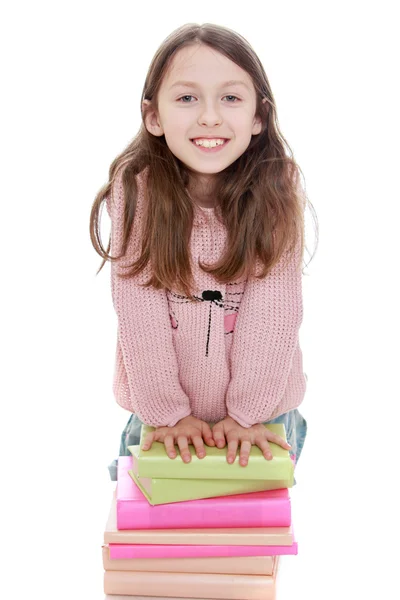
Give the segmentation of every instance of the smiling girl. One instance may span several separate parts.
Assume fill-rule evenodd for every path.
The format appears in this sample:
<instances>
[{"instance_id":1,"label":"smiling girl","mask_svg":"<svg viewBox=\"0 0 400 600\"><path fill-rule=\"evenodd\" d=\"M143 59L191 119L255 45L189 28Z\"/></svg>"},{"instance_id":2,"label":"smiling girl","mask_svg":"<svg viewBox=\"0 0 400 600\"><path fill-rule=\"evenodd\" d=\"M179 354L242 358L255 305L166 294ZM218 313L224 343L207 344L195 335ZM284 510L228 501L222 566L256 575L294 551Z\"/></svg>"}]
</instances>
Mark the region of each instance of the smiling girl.
<instances>
[{"instance_id":1,"label":"smiling girl","mask_svg":"<svg viewBox=\"0 0 400 600\"><path fill-rule=\"evenodd\" d=\"M157 50L147 74L141 101L142 125L136 137L111 164L108 183L98 193L91 212L91 238L96 251L111 264L112 299L119 320L113 390L118 403L132 413L121 437L120 455L128 454L126 446L139 443L142 422L156 427L141 446L148 450L154 441L164 442L169 457L176 458L176 443L183 461L190 461L189 444L193 444L200 459L205 456L207 446L227 447L227 460L232 463L239 447L241 465L246 466L252 444L259 446L267 460L271 460L269 441L288 449L297 461L306 436L306 422L297 409L304 397L306 385L298 336L303 314L301 291L305 194L300 183L300 170L278 126L275 102L263 66L248 42L240 35L222 26L187 24L174 31ZM100 210L105 200L111 220L111 238L106 251L100 236ZM266 429L263 423L284 422L289 444ZM116 480L116 461L110 467L111 478Z\"/></svg>"}]
</instances>

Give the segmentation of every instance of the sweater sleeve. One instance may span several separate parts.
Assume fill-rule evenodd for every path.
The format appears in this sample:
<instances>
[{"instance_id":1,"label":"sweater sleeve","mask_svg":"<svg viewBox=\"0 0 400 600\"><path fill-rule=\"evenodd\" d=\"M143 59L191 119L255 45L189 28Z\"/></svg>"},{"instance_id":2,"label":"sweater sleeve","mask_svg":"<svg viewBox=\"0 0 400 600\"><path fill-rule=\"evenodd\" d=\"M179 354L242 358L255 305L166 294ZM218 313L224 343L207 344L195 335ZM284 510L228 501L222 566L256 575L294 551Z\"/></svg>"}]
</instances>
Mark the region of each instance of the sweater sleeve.
<instances>
[{"instance_id":1,"label":"sweater sleeve","mask_svg":"<svg viewBox=\"0 0 400 600\"><path fill-rule=\"evenodd\" d=\"M240 424L245 427L268 421L283 397L291 368L294 354L298 345L298 336L303 314L301 280L302 276L301 267L300 243L298 243L290 259L286 253L264 279L248 279L236 322L231 355L231 377L225 400L228 414Z\"/></svg>"},{"instance_id":2,"label":"sweater sleeve","mask_svg":"<svg viewBox=\"0 0 400 600\"><path fill-rule=\"evenodd\" d=\"M124 408L138 415L143 422L153 426L173 426L181 419L191 414L191 409L189 399L180 385L177 360L173 343L167 299L165 291L139 285L148 279L149 269L145 270L137 276L126 278L118 277L119 267L132 263L141 247L140 233L142 217L144 176L141 172L137 177L138 193L135 218L126 253L121 259L111 262L111 283L113 303L118 319L117 343L113 390L117 402ZM113 184L111 198L107 198L107 209L111 218L111 256L119 256L122 248L124 201L121 169Z\"/></svg>"}]
</instances>

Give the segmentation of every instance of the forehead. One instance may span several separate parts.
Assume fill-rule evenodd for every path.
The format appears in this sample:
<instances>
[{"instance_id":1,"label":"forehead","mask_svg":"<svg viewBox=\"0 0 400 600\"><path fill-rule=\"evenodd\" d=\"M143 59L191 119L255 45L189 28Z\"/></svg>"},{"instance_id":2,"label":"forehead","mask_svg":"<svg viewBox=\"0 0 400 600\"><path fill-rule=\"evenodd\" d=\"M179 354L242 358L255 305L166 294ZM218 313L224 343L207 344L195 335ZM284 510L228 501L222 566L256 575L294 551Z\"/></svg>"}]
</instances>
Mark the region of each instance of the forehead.
<instances>
[{"instance_id":1,"label":"forehead","mask_svg":"<svg viewBox=\"0 0 400 600\"><path fill-rule=\"evenodd\" d=\"M200 88L217 87L228 81L234 80L243 82L247 87L248 91L255 91L253 83L251 78L246 71L228 58L214 49L203 45L196 45L182 48L175 54L163 79L161 87L162 91L169 91L174 84L179 81L188 81L196 83ZM245 90L243 86L240 87Z\"/></svg>"}]
</instances>

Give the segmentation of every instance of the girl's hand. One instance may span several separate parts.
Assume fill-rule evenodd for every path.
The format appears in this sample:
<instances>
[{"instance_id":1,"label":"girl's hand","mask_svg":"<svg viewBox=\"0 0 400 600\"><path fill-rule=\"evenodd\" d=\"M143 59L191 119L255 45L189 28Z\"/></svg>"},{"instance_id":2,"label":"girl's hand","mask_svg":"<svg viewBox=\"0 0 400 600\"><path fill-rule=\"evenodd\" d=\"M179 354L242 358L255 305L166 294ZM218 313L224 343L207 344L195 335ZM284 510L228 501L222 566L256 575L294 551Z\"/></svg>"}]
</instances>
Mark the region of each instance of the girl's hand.
<instances>
[{"instance_id":1,"label":"girl's hand","mask_svg":"<svg viewBox=\"0 0 400 600\"><path fill-rule=\"evenodd\" d=\"M172 459L176 457L176 452L174 444L177 442L182 460L187 463L191 461L191 455L188 448L189 442L194 445L198 458L203 458L205 454L203 439L208 446L215 446L211 429L207 423L190 415L180 420L174 427L158 427L152 432L148 433L142 445L142 450L149 450L154 441L163 442L168 456Z\"/></svg>"},{"instance_id":2,"label":"girl's hand","mask_svg":"<svg viewBox=\"0 0 400 600\"><path fill-rule=\"evenodd\" d=\"M285 449L289 449L291 445L287 443L284 439L268 430L263 424L257 424L245 429L229 416L213 426L212 432L214 441L218 448L224 448L226 439L228 444L227 461L232 464L235 459L239 442L240 442L240 452L239 463L243 466L247 465L252 444L257 445L263 453L264 457L268 460L273 459L268 442L270 441L279 445Z\"/></svg>"}]
</instances>

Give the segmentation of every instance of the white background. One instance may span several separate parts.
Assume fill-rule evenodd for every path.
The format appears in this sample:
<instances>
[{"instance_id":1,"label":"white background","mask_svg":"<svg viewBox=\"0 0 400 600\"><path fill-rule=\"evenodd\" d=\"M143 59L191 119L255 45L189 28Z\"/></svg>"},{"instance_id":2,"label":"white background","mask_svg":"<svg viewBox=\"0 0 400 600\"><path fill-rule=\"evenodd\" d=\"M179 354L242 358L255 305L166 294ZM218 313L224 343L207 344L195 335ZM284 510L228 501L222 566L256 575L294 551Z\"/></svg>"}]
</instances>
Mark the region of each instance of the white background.
<instances>
[{"instance_id":1,"label":"white background","mask_svg":"<svg viewBox=\"0 0 400 600\"><path fill-rule=\"evenodd\" d=\"M108 166L136 134L140 123L140 96L149 63L160 42L174 29L187 22L212 22L233 28L248 39L264 64L277 104L280 127L304 173L308 195L317 210L320 227L320 246L304 277L304 319L301 336L309 389L301 410L308 421L309 433L297 473L298 484L291 495L300 555L282 560L277 600L398 597L398 500L392 488L398 485L399 361L398 277L399 165L398 72L394 2L192 2L188 1L140 2L131 1L16 2L1 10L2 104L1 117L2 315L1 438L3 474L2 598L102 599L101 543L113 486L108 477L107 465L117 454L121 431L129 415L115 401L111 391L116 341L116 318L111 299L108 265L96 276L100 261L89 239L89 213L96 193L108 179Z\"/></svg>"}]
</instances>

